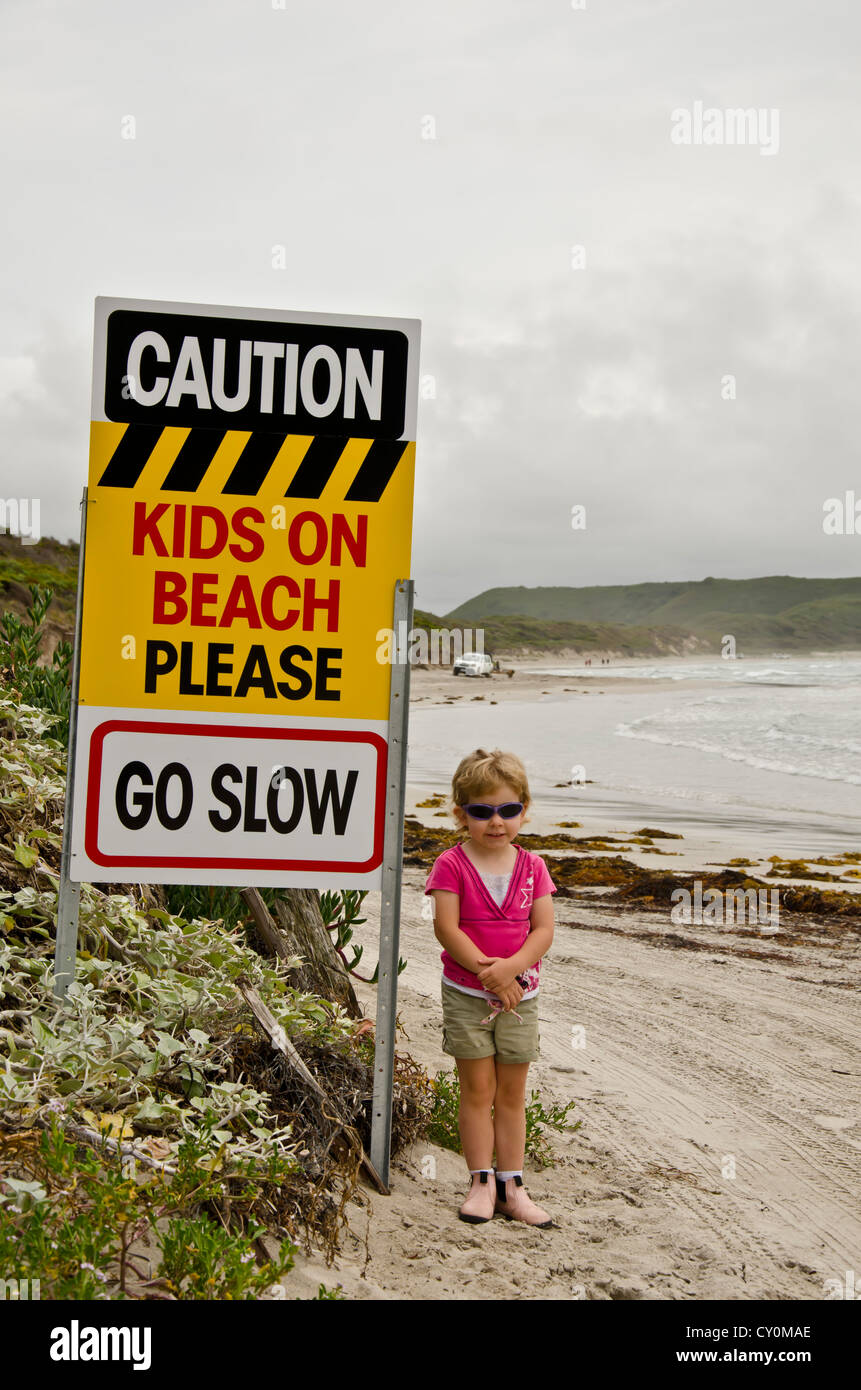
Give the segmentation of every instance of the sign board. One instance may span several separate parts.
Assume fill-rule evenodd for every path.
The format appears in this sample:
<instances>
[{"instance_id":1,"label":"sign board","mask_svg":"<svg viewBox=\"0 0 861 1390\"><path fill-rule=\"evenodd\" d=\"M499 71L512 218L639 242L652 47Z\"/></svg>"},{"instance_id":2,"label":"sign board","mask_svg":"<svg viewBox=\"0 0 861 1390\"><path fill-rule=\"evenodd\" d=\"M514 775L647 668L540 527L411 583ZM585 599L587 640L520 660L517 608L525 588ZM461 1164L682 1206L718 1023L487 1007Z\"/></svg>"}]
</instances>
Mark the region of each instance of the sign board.
<instances>
[{"instance_id":1,"label":"sign board","mask_svg":"<svg viewBox=\"0 0 861 1390\"><path fill-rule=\"evenodd\" d=\"M76 881L380 888L391 666L381 655L380 629L392 629L394 583L410 573L419 322L101 298L97 300L70 877Z\"/></svg>"}]
</instances>

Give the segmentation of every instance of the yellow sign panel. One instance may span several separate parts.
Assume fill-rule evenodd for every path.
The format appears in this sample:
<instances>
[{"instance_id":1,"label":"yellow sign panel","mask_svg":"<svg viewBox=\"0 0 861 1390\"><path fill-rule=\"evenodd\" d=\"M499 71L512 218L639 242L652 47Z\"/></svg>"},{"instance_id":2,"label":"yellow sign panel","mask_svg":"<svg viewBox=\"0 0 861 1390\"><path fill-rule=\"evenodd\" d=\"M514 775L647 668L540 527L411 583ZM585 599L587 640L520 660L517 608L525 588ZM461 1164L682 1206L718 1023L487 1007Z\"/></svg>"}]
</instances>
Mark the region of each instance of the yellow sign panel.
<instances>
[{"instance_id":1,"label":"yellow sign panel","mask_svg":"<svg viewBox=\"0 0 861 1390\"><path fill-rule=\"evenodd\" d=\"M80 695L82 704L114 707L386 719L391 667L378 659L380 628L391 626L393 583L409 573L415 443L293 435L261 437L253 432L163 428L156 438L135 439L136 424L92 423Z\"/></svg>"}]
</instances>

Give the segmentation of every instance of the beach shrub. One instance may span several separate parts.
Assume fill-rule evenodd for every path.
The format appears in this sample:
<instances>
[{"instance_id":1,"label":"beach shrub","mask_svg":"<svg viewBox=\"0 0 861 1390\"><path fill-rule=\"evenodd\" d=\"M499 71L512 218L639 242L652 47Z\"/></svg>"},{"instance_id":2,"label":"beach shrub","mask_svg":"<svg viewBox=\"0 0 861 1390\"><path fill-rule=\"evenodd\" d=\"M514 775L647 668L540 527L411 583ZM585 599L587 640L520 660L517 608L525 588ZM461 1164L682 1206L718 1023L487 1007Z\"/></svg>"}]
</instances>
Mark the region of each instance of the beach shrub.
<instances>
[{"instance_id":1,"label":"beach shrub","mask_svg":"<svg viewBox=\"0 0 861 1390\"><path fill-rule=\"evenodd\" d=\"M433 1093L433 1107L431 1120L427 1132L427 1138L431 1142L455 1152L461 1152L461 1146L458 1123L458 1111L460 1095L459 1080L456 1072L440 1071L431 1082Z\"/></svg>"},{"instance_id":2,"label":"beach shrub","mask_svg":"<svg viewBox=\"0 0 861 1390\"><path fill-rule=\"evenodd\" d=\"M348 961L345 949L352 939L354 927L364 924L366 919L358 915L368 890L340 890L323 892L320 896L320 907L323 924L333 936L333 945L343 961L347 973L366 983L378 984L379 961L370 977L360 976L355 968L361 959L364 947L360 944L354 945L352 958ZM399 956L397 971L398 976L407 968L407 961Z\"/></svg>"},{"instance_id":3,"label":"beach shrub","mask_svg":"<svg viewBox=\"0 0 861 1390\"><path fill-rule=\"evenodd\" d=\"M236 1219L243 1219L240 1197L248 1164L266 1186L259 1205L287 1232L303 1222L316 1201L330 1249L338 1226L319 1194L343 1182L352 1191L358 1160L328 1159L309 1176L300 1152L313 1147L302 1139L314 1119L285 1105L283 1078L271 1067L276 1055L261 1045L262 1059L251 1075L238 1055L241 1046L260 1043L236 984L244 979L253 987L296 1046L351 1050L354 1024L342 1010L287 984L287 962L269 961L245 944L241 927L148 909L130 893L113 893L82 883L76 977L61 1005L52 992L65 750L44 731L51 717L0 695L0 904L0 1169L11 1182L45 1181L14 1166L15 1150L3 1136L34 1132L53 1109L66 1124L139 1145L155 1145L161 1160L176 1168L184 1142L211 1143L219 1153L220 1185ZM93 1251L80 1259L99 1269L99 1230L87 1237ZM0 1205L0 1220L7 1227L12 1211L8 1201Z\"/></svg>"},{"instance_id":4,"label":"beach shrub","mask_svg":"<svg viewBox=\"0 0 861 1390\"><path fill-rule=\"evenodd\" d=\"M230 1232L200 1209L206 1203L223 1204L226 1190L224 1172L215 1162L219 1146L203 1134L187 1138L168 1179L164 1168L136 1169L107 1146L108 1130L102 1152L77 1144L64 1133L59 1113L53 1112L47 1129L30 1128L0 1135L0 1267L19 1280L39 1281L41 1299L68 1300L141 1298L161 1289L176 1298L250 1299L277 1281L292 1267L296 1247L285 1239L275 1260L259 1261L252 1246L261 1229L251 1220L245 1230ZM233 1192L240 1211L246 1214L263 1187L263 1174L249 1169ZM160 1269L152 1270L156 1246L161 1248ZM11 1177L12 1169L25 1176Z\"/></svg>"},{"instance_id":5,"label":"beach shrub","mask_svg":"<svg viewBox=\"0 0 861 1390\"><path fill-rule=\"evenodd\" d=\"M49 664L40 664L41 647L44 635L44 625L53 596L52 589L37 584L30 586L31 604L23 619L11 612L4 613L0 619L0 684L6 687L20 703L41 709L54 716L51 727L64 746L68 746L71 697L71 667L73 648L69 642L59 641Z\"/></svg>"},{"instance_id":6,"label":"beach shrub","mask_svg":"<svg viewBox=\"0 0 861 1390\"><path fill-rule=\"evenodd\" d=\"M162 1256L159 1277L165 1288L177 1297L200 1300L255 1299L292 1267L295 1247L285 1241L277 1262L267 1262L258 1269L252 1244L263 1228L253 1226L243 1238L232 1235L203 1214L195 1218L178 1217L170 1221L158 1238Z\"/></svg>"},{"instance_id":7,"label":"beach shrub","mask_svg":"<svg viewBox=\"0 0 861 1390\"><path fill-rule=\"evenodd\" d=\"M574 1132L580 1128L582 1121L577 1121L572 1124L567 1121L568 1113L575 1108L575 1101L570 1101L562 1105L554 1102L546 1109L538 1091L532 1090L526 1105L526 1139L525 1154L533 1158L541 1167L553 1166L556 1160L546 1130L553 1130L560 1133L567 1131Z\"/></svg>"},{"instance_id":8,"label":"beach shrub","mask_svg":"<svg viewBox=\"0 0 861 1390\"><path fill-rule=\"evenodd\" d=\"M175 885L159 885L158 895L166 910L170 915L190 920L203 919L221 922L229 929L240 927L248 920L248 909L243 901L237 888L227 886ZM261 890L267 906L271 907L271 896L274 890Z\"/></svg>"}]
</instances>

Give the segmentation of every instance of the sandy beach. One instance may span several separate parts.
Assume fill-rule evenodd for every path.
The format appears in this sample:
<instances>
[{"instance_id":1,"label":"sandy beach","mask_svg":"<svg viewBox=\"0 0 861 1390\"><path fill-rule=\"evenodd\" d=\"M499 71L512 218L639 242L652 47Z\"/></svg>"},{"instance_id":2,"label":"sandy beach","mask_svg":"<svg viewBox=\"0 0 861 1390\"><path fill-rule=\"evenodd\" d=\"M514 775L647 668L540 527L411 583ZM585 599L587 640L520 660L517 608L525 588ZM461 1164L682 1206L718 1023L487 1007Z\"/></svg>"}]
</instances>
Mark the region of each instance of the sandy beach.
<instances>
[{"instance_id":1,"label":"sandy beach","mask_svg":"<svg viewBox=\"0 0 861 1390\"><path fill-rule=\"evenodd\" d=\"M552 1137L556 1167L524 1169L529 1190L553 1215L560 1229L542 1231L500 1221L469 1228L456 1217L468 1183L461 1155L421 1143L393 1158L391 1197L363 1189L362 1203L348 1207L351 1230L333 1267L300 1256L288 1282L294 1295L312 1297L321 1281L355 1299L419 1299L822 1300L858 1266L861 1235L859 1192L861 1033L854 996L861 974L861 939L857 915L845 921L793 918L779 933L672 923L668 913L614 903L599 888L555 894L556 936L541 973L541 1055L530 1071L530 1085L547 1103L574 1101L578 1131ZM441 1046L440 948L422 911L425 867L408 863L404 871L400 952L409 964L399 980L399 1051L409 1053L432 1074L454 1068ZM542 699L599 700L613 679L551 677L519 669L514 676L456 682L447 673L414 671L411 697L416 708L485 703L539 705ZM760 874L770 867L750 826L704 827L693 814L682 841L654 842L678 857L658 858L637 844L614 850L632 862L680 872L747 854ZM437 805L420 806L448 788L442 765L439 776L409 783L407 814L438 830L452 827ZM547 836L564 819L557 803L537 793L528 831ZM376 958L379 894L366 898L367 924L356 931L368 961ZM577 837L609 832L605 812L578 817ZM357 992L369 1018L375 1011L375 988L359 984Z\"/></svg>"},{"instance_id":2,"label":"sandy beach","mask_svg":"<svg viewBox=\"0 0 861 1390\"><path fill-rule=\"evenodd\" d=\"M533 1230L498 1220L476 1229L459 1222L456 1211L467 1189L464 1159L449 1150L422 1143L393 1159L390 1198L364 1189L364 1205L348 1207L351 1232L332 1268L300 1256L288 1282L294 1296L313 1296L321 1281L355 1299L533 1298L537 1299L814 1300L826 1298L826 1282L857 1268L861 1231L858 1201L860 1032L853 992L861 975L857 935L836 946L820 943L789 948L764 939L757 943L758 960L741 955L738 940L704 928L670 928L645 912L619 916L564 900L556 903L557 933L541 977L541 1057L529 1073L545 1102L575 1100L579 1131L552 1139L558 1162L555 1168L523 1170L530 1190L558 1221L560 1230ZM400 953L409 961L399 983L399 1048L434 1073L454 1065L441 1051L440 952L429 922L421 918L424 871L405 869ZM373 958L378 897L368 897L369 921L356 935ZM368 1016L376 1008L374 988L358 986ZM572 1047L573 1026L585 1027L586 1048Z\"/></svg>"}]
</instances>

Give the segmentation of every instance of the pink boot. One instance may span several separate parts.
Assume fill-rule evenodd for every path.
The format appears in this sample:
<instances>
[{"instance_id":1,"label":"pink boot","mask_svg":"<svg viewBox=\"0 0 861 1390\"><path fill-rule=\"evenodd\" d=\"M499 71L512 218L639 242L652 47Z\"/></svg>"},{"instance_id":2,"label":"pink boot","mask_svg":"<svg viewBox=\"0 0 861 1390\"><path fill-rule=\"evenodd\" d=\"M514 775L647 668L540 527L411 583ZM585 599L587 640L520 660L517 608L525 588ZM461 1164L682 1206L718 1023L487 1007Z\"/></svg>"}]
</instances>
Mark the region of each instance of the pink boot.
<instances>
[{"instance_id":1,"label":"pink boot","mask_svg":"<svg viewBox=\"0 0 861 1390\"><path fill-rule=\"evenodd\" d=\"M495 1211L507 1219L521 1221L527 1224L544 1228L553 1226L554 1222L547 1212L534 1203L527 1194L523 1185L522 1177L517 1175L504 1181L496 1178L496 1194Z\"/></svg>"},{"instance_id":2,"label":"pink boot","mask_svg":"<svg viewBox=\"0 0 861 1390\"><path fill-rule=\"evenodd\" d=\"M491 1180L494 1175L493 1170L485 1170L472 1175L472 1187L459 1212L460 1219L473 1225L490 1221L494 1214L494 1190Z\"/></svg>"}]
</instances>

